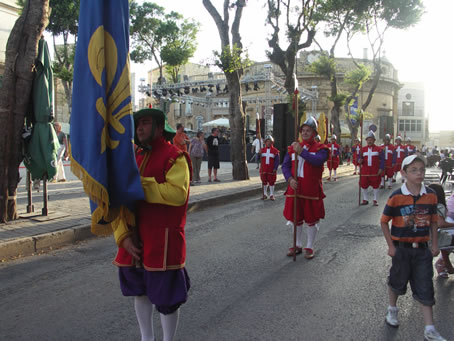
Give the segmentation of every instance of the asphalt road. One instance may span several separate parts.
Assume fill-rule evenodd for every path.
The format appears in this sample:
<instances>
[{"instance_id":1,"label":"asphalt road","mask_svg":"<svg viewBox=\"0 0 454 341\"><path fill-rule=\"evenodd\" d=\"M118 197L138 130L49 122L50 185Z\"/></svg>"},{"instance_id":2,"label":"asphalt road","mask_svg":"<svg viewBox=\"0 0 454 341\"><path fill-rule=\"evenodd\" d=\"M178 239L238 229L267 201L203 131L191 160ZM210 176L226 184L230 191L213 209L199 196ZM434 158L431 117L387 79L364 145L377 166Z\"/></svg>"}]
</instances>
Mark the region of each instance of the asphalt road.
<instances>
[{"instance_id":1,"label":"asphalt road","mask_svg":"<svg viewBox=\"0 0 454 341\"><path fill-rule=\"evenodd\" d=\"M299 256L296 262L285 256L292 239L291 227L287 226L282 216L284 200L282 191L275 202L251 198L224 206L193 213L188 216L187 232L188 256L187 266L192 282L189 301L182 308L177 340L422 340L423 322L419 308L411 296L411 290L399 300L401 326L396 329L388 327L384 321L387 304L386 279L390 261L378 222L385 201L390 191L380 191L380 207L358 207L357 188L353 179L349 177L325 185L327 216L321 225L316 244L316 257L309 261ZM112 238L100 238L49 253L8 262L0 265L0 340L140 340L132 299L121 296L116 269L110 262L116 254ZM436 327L448 340L454 340L453 305L454 281L454 277L447 280L434 279L437 303L434 310ZM158 314L154 314L157 339L161 339Z\"/></svg>"}]
</instances>

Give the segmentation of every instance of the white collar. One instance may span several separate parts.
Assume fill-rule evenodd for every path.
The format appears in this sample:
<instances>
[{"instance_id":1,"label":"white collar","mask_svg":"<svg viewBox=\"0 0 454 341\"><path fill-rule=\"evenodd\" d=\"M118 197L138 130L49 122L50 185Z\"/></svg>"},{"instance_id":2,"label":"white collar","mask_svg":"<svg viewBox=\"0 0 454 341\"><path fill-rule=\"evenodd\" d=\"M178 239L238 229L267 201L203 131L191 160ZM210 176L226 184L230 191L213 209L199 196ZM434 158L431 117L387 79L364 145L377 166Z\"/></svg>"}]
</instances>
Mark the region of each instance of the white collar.
<instances>
[{"instance_id":1,"label":"white collar","mask_svg":"<svg viewBox=\"0 0 454 341\"><path fill-rule=\"evenodd\" d=\"M408 189L406 185L406 183L404 183L401 187L402 194L405 195L413 195ZM419 195L421 196L425 194L427 194L426 188L425 188L424 184L421 184L421 187Z\"/></svg>"}]
</instances>

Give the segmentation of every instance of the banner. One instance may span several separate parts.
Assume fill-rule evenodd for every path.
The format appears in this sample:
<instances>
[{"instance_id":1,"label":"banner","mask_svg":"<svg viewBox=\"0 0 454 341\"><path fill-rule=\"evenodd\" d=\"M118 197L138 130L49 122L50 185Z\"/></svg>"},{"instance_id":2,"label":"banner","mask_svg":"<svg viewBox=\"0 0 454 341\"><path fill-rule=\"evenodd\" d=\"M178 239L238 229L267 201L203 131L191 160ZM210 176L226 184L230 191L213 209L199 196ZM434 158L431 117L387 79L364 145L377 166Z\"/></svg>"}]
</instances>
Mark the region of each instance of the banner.
<instances>
[{"instance_id":1,"label":"banner","mask_svg":"<svg viewBox=\"0 0 454 341\"><path fill-rule=\"evenodd\" d=\"M85 191L89 195L92 214L92 232L96 234L105 234L113 232L110 223L117 218L130 225L134 225L134 203L144 198L139 172L135 160L133 140L134 134L131 99L129 61L129 8L128 0L80 0L79 28L74 67L73 91L70 135L71 171L82 180Z\"/></svg>"}]
</instances>

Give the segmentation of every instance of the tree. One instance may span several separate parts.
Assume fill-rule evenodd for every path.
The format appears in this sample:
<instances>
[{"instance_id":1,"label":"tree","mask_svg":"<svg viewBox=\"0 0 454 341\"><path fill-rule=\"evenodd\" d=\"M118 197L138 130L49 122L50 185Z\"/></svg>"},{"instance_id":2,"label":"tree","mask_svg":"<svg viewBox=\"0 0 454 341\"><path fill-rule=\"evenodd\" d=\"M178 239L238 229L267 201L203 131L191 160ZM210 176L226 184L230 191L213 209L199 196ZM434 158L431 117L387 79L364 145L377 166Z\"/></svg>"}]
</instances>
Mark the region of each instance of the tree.
<instances>
[{"instance_id":1,"label":"tree","mask_svg":"<svg viewBox=\"0 0 454 341\"><path fill-rule=\"evenodd\" d=\"M54 51L53 71L55 76L61 80L68 103L69 113L71 113L72 99L72 90L73 70L76 40L78 29L78 23L80 0L50 0L49 5L51 9L51 13L49 19L49 24L46 30L52 34ZM63 45L57 45L57 38L63 37ZM23 7L27 0L18 0L18 4Z\"/></svg>"},{"instance_id":2,"label":"tree","mask_svg":"<svg viewBox=\"0 0 454 341\"><path fill-rule=\"evenodd\" d=\"M366 100L362 103L360 112L364 113L371 102L378 85L382 72L382 61L383 47L385 40L385 35L389 29L406 29L416 24L420 19L423 13L424 8L421 0L362 0L362 8L366 8L367 15L362 16L355 24L344 28L347 34L347 45L353 62L359 71L357 76L358 84L354 84L351 92L345 104L345 110L347 114L347 121L351 134L352 138L356 137L361 120L351 121L350 104L357 95L363 84L370 77L360 77L364 70L361 70L364 66L357 62L352 53L350 48L350 44L352 40L357 34L365 32L368 39L370 48L372 52L372 56L373 72L370 86Z\"/></svg>"},{"instance_id":3,"label":"tree","mask_svg":"<svg viewBox=\"0 0 454 341\"><path fill-rule=\"evenodd\" d=\"M317 16L315 15L317 0L299 0L300 6L296 6L292 5L292 0L267 0L268 12L266 21L273 31L268 42L271 51L267 51L268 58L274 63L279 66L285 77L285 81L284 86L289 94L293 95L295 88L293 76L295 69L296 58L298 51L311 45L316 32ZM285 34L287 39L287 45L285 51L280 45L280 36L281 26L280 21L281 17L284 17ZM305 41L301 43L303 36L305 36Z\"/></svg>"},{"instance_id":4,"label":"tree","mask_svg":"<svg viewBox=\"0 0 454 341\"><path fill-rule=\"evenodd\" d=\"M149 2L145 2L141 5L131 1L130 8L130 16L131 20L130 29L130 33L132 37L132 46L131 59L137 63L141 63L147 60L154 60L158 65L160 71L159 84L162 82L164 64L168 64L168 69L171 73L173 82L178 82L178 75L180 66L185 64L194 53L196 48L196 36L200 25L192 20L184 19L182 15L174 11L165 15L164 8L154 3Z\"/></svg>"},{"instance_id":5,"label":"tree","mask_svg":"<svg viewBox=\"0 0 454 341\"><path fill-rule=\"evenodd\" d=\"M33 67L37 54L38 43L48 23L49 11L49 0L33 0L25 4L21 15L16 22L9 36L6 48L6 58L2 89L0 93L0 212L0 223L17 219L16 202L16 194L19 181L19 166L22 160L22 129L24 125L24 120L29 104L33 78Z\"/></svg>"},{"instance_id":6,"label":"tree","mask_svg":"<svg viewBox=\"0 0 454 341\"><path fill-rule=\"evenodd\" d=\"M216 53L217 63L224 73L229 91L230 102L229 111L229 120L231 131L231 147L232 175L234 180L245 180L249 178L246 155L245 130L245 115L242 104L241 78L244 72L244 68L248 63L248 58L244 58L244 53L239 30L243 10L246 5L246 0L240 0L234 1L228 0L224 0L223 7L223 18L219 13L210 0L203 0L204 6L213 19L217 27L221 42L221 51ZM230 11L234 10L234 17L230 28Z\"/></svg>"}]
</instances>

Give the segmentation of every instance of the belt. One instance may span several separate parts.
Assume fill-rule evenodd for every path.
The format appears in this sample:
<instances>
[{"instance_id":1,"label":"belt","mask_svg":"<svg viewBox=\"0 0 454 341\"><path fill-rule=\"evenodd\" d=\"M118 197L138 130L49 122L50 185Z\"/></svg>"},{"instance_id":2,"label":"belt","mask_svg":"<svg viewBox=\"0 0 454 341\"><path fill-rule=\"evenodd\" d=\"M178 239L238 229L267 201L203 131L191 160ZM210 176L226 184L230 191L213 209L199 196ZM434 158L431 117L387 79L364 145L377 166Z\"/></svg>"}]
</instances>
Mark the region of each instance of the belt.
<instances>
[{"instance_id":1,"label":"belt","mask_svg":"<svg viewBox=\"0 0 454 341\"><path fill-rule=\"evenodd\" d=\"M394 240L393 242L394 246L404 248L421 248L425 249L428 248L428 243L426 242L422 242L416 243L418 242L413 243L397 241Z\"/></svg>"}]
</instances>

